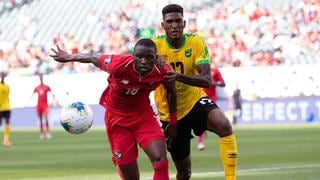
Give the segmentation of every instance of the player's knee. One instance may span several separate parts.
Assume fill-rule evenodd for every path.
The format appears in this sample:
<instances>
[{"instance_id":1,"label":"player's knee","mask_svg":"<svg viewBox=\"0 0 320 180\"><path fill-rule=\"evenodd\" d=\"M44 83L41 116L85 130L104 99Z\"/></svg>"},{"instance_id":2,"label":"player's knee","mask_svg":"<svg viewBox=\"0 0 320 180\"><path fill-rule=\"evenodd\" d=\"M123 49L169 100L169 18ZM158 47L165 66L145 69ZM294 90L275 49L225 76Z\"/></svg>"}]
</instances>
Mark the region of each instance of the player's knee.
<instances>
[{"instance_id":1,"label":"player's knee","mask_svg":"<svg viewBox=\"0 0 320 180\"><path fill-rule=\"evenodd\" d=\"M165 151L163 152L161 152L153 154L151 158L149 159L154 163L164 160L167 160L167 155Z\"/></svg>"},{"instance_id":2,"label":"player's knee","mask_svg":"<svg viewBox=\"0 0 320 180\"><path fill-rule=\"evenodd\" d=\"M222 137L228 136L233 134L233 132L231 124L229 120L228 119L224 119L226 120L221 121L218 129L218 134L221 138Z\"/></svg>"}]
</instances>

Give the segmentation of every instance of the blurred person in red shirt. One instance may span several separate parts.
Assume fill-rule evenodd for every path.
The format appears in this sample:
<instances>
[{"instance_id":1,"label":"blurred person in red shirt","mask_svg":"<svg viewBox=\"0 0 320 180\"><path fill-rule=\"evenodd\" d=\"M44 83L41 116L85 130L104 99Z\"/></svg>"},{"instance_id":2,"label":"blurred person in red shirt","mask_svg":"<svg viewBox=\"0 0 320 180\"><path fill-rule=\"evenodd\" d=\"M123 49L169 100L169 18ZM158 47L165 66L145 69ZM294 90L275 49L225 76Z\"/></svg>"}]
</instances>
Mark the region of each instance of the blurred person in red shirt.
<instances>
[{"instance_id":1,"label":"blurred person in red shirt","mask_svg":"<svg viewBox=\"0 0 320 180\"><path fill-rule=\"evenodd\" d=\"M212 80L212 86L208 88L204 88L204 90L208 96L212 101L216 103L217 99L216 94L216 88L217 86L221 87L225 87L225 82L221 73L217 67L213 66L211 69L211 73L212 77L211 82Z\"/></svg>"},{"instance_id":2,"label":"blurred person in red shirt","mask_svg":"<svg viewBox=\"0 0 320 180\"><path fill-rule=\"evenodd\" d=\"M40 84L36 87L35 88L31 97L35 94L37 93L38 97L37 106L36 106L38 118L39 118L40 138L41 139L49 139L52 137L50 132L48 118L48 114L49 110L48 105L48 94L51 93L54 102L56 102L55 96L48 85L44 84L43 79L43 74L39 74Z\"/></svg>"}]
</instances>

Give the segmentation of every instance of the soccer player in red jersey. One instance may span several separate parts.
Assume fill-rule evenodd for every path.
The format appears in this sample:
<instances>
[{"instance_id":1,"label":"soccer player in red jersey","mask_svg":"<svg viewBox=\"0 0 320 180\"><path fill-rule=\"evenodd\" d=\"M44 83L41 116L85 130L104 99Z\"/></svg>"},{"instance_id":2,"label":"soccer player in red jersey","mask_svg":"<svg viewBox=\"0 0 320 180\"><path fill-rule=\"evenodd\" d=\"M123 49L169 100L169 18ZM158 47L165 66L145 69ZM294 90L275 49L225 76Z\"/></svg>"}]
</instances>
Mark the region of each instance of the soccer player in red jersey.
<instances>
[{"instance_id":1,"label":"soccer player in red jersey","mask_svg":"<svg viewBox=\"0 0 320 180\"><path fill-rule=\"evenodd\" d=\"M105 118L105 122L107 134L112 153L112 158L117 167L118 172L122 179L139 179L139 171L137 163L138 151L137 144L141 147L148 156L153 166L154 171L153 180L165 180L169 179L168 164L166 149L165 137L154 115L149 98L150 92L162 84L167 88L168 107L170 114L170 127L164 131L168 137L174 137L176 131L175 127L176 119L176 99L174 83L166 81L166 75L171 70L169 65L159 66L157 63L156 47L152 40L148 39L141 39L135 44L133 55L110 55L88 54L70 54L60 49L57 45L57 50L53 49L54 55L49 55L59 62L63 63L73 61L84 63L91 63L103 70L109 73L108 82L108 86L103 93L100 100L100 104L106 109Z\"/></svg>"},{"instance_id":2,"label":"soccer player in red jersey","mask_svg":"<svg viewBox=\"0 0 320 180\"><path fill-rule=\"evenodd\" d=\"M40 135L40 139L46 139L44 138L50 139L51 137L50 128L49 130L48 113L48 94L51 93L53 97L54 100L55 98L55 96L48 85L44 84L43 79L43 74L39 74L40 84L35 88L33 93L32 96L35 94L39 95L38 96L38 99L36 108L37 110L37 114L39 118Z\"/></svg>"},{"instance_id":3,"label":"soccer player in red jersey","mask_svg":"<svg viewBox=\"0 0 320 180\"><path fill-rule=\"evenodd\" d=\"M211 70L211 86L207 88L204 88L204 90L208 97L215 103L216 103L217 99L216 92L216 88L217 86L221 87L225 87L225 82L218 68L216 67L212 67ZM203 139L205 135L206 131L202 134L203 135L198 136L197 141L197 148L200 150L204 150L205 146L203 142Z\"/></svg>"}]
</instances>

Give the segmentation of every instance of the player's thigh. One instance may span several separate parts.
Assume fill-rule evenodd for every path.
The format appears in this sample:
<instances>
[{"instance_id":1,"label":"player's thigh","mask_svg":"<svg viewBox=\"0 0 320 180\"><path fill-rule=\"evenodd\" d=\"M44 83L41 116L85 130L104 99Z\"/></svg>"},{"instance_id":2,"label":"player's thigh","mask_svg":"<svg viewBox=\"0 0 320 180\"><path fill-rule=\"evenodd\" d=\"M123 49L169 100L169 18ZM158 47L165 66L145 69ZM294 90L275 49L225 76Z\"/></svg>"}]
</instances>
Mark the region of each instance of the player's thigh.
<instances>
[{"instance_id":1,"label":"player's thigh","mask_svg":"<svg viewBox=\"0 0 320 180\"><path fill-rule=\"evenodd\" d=\"M154 112L149 112L151 113L145 113L142 115L138 115L140 116L135 118L140 120L140 121L136 126L135 124L136 127L133 133L134 137L141 147L141 148L146 149L150 143L151 143L156 140L163 141L165 141L164 135L162 130L160 126L153 113Z\"/></svg>"},{"instance_id":2,"label":"player's thigh","mask_svg":"<svg viewBox=\"0 0 320 180\"><path fill-rule=\"evenodd\" d=\"M0 126L2 122L2 121L3 117L4 119L3 112L0 112Z\"/></svg>"},{"instance_id":3,"label":"player's thigh","mask_svg":"<svg viewBox=\"0 0 320 180\"><path fill-rule=\"evenodd\" d=\"M37 113L39 117L42 117L43 115L44 110L43 106L37 106Z\"/></svg>"},{"instance_id":4,"label":"player's thigh","mask_svg":"<svg viewBox=\"0 0 320 180\"><path fill-rule=\"evenodd\" d=\"M219 108L213 109L208 113L207 122L207 130L214 132L219 136L222 137L233 134L232 133L232 129L230 121L228 119L224 113Z\"/></svg>"},{"instance_id":5,"label":"player's thigh","mask_svg":"<svg viewBox=\"0 0 320 180\"><path fill-rule=\"evenodd\" d=\"M3 118L4 119L6 124L10 123L11 111L10 110L8 111L4 111L0 112L0 124Z\"/></svg>"},{"instance_id":6,"label":"player's thigh","mask_svg":"<svg viewBox=\"0 0 320 180\"><path fill-rule=\"evenodd\" d=\"M187 118L189 123L190 122L191 127L195 135L199 136L202 135L205 130L207 130L208 118L209 113L213 110L215 109L219 109L219 108L212 100L207 97L202 97L193 107L192 109L185 118L186 120Z\"/></svg>"},{"instance_id":7,"label":"player's thigh","mask_svg":"<svg viewBox=\"0 0 320 180\"><path fill-rule=\"evenodd\" d=\"M191 140L190 136L177 136L170 148L169 151L173 160L176 161L180 161L185 159L190 156L190 140Z\"/></svg>"},{"instance_id":8,"label":"player's thigh","mask_svg":"<svg viewBox=\"0 0 320 180\"><path fill-rule=\"evenodd\" d=\"M185 117L178 121L177 126L177 135L173 142L167 141L167 148L170 153L173 160L177 162L185 159L190 156L190 141L193 137L191 133L191 122L189 118L187 117ZM165 129L168 124L168 122L162 121L162 128Z\"/></svg>"},{"instance_id":9,"label":"player's thigh","mask_svg":"<svg viewBox=\"0 0 320 180\"><path fill-rule=\"evenodd\" d=\"M199 135L200 135L206 130L208 130L217 134L218 136L222 137L233 134L232 133L232 129L230 121L228 119L218 106L218 105L213 102L207 97L203 97L194 105L193 109L189 112L190 117L190 121L192 121L192 127L194 134Z\"/></svg>"},{"instance_id":10,"label":"player's thigh","mask_svg":"<svg viewBox=\"0 0 320 180\"><path fill-rule=\"evenodd\" d=\"M126 127L118 126L114 126L111 128L109 128L107 132L110 145L112 153L112 157L116 164L121 165L127 165L135 161L137 161L136 160L138 156L138 152L137 148L136 141L130 130L130 128Z\"/></svg>"},{"instance_id":11,"label":"player's thigh","mask_svg":"<svg viewBox=\"0 0 320 180\"><path fill-rule=\"evenodd\" d=\"M43 107L43 115L46 116L47 116L49 112L49 108L50 107L47 106Z\"/></svg>"}]
</instances>

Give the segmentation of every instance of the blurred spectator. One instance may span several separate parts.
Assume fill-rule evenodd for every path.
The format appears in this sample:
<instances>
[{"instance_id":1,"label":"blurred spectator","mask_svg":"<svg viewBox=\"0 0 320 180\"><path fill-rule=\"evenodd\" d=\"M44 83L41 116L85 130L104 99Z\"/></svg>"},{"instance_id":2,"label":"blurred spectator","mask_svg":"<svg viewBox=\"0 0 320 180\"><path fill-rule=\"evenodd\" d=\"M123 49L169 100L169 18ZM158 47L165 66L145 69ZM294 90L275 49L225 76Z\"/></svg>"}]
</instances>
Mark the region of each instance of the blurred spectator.
<instances>
[{"instance_id":1,"label":"blurred spectator","mask_svg":"<svg viewBox=\"0 0 320 180\"><path fill-rule=\"evenodd\" d=\"M232 96L233 110L233 124L237 124L237 122L242 115L242 100L241 91L238 86L237 84L236 87L234 91Z\"/></svg>"},{"instance_id":2,"label":"blurred spectator","mask_svg":"<svg viewBox=\"0 0 320 180\"><path fill-rule=\"evenodd\" d=\"M9 11L17 7L19 7L23 5L24 4L31 2L33 0L1 0L0 3L0 14L1 14L6 11Z\"/></svg>"}]
</instances>

